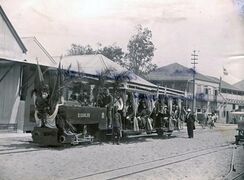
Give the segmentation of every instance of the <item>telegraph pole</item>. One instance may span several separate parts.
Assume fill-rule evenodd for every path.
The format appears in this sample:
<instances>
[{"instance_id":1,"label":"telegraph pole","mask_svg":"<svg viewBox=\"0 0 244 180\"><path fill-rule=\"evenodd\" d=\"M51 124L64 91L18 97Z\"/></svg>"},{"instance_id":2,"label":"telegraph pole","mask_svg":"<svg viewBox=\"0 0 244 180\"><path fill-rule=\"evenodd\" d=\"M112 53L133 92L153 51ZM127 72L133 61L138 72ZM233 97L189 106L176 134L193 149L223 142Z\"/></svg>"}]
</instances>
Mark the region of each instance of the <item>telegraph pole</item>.
<instances>
[{"instance_id":1,"label":"telegraph pole","mask_svg":"<svg viewBox=\"0 0 244 180\"><path fill-rule=\"evenodd\" d=\"M196 55L196 50L193 50L193 53L191 55L191 60L192 60L191 64L193 64L193 96L192 111L194 115L195 113L196 102L195 91L195 83L196 69L196 64L199 64L197 63L198 57L197 53Z\"/></svg>"}]
</instances>

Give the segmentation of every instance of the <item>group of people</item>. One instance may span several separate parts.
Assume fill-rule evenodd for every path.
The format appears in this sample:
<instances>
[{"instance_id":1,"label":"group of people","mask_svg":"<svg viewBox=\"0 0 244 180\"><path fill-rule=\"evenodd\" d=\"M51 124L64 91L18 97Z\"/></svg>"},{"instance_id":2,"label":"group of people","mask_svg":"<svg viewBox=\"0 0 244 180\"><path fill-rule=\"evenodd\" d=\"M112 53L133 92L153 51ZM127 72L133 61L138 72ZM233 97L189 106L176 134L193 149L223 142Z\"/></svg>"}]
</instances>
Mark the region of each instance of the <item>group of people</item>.
<instances>
[{"instance_id":1,"label":"group of people","mask_svg":"<svg viewBox=\"0 0 244 180\"><path fill-rule=\"evenodd\" d=\"M169 123L170 113L168 109L168 107L165 102L162 101L164 100L159 99L155 104L154 113L155 113L154 117L155 115L155 127L157 128L164 127L164 128L169 126Z\"/></svg>"},{"instance_id":2,"label":"group of people","mask_svg":"<svg viewBox=\"0 0 244 180\"><path fill-rule=\"evenodd\" d=\"M136 112L135 111L133 102L132 98L132 94L127 95L127 101L125 104L125 112L124 112L123 104L121 107L121 97L113 97L108 88L102 88L98 94L95 99L95 105L101 107L107 108L107 126L112 129L113 144L114 143L120 144L119 143L121 136L122 125L126 127L122 128L131 128L135 127L135 119L139 130L140 129L145 129L148 131L152 130L156 128L169 128L170 124L170 117L174 127L177 127L178 119L180 115L180 111L178 106L174 104L170 114L168 107L168 103L163 99L158 99L156 102L152 111L150 111L145 99L141 98L138 102L138 106ZM193 138L193 131L195 127L194 124L195 120L194 116L190 112L189 108L185 117L185 121L187 125L187 130L189 138ZM89 98L88 94L84 93L78 100L82 100L82 102L89 102Z\"/></svg>"},{"instance_id":3,"label":"group of people","mask_svg":"<svg viewBox=\"0 0 244 180\"><path fill-rule=\"evenodd\" d=\"M191 109L187 109L187 113L185 119L186 125L187 123L187 128L188 136L189 138L193 138L193 131L195 128L195 116L191 113ZM216 126L215 125L214 123L217 121L217 117L216 113L212 112L212 113L207 115L207 117L205 117L202 123L202 125L207 126L208 124L210 129L211 129Z\"/></svg>"},{"instance_id":4,"label":"group of people","mask_svg":"<svg viewBox=\"0 0 244 180\"><path fill-rule=\"evenodd\" d=\"M73 93L70 95L70 99L73 100L75 100L80 103L81 106L89 106L91 104L90 97L87 91L83 91L79 93Z\"/></svg>"},{"instance_id":5,"label":"group of people","mask_svg":"<svg viewBox=\"0 0 244 180\"><path fill-rule=\"evenodd\" d=\"M214 112L208 115L206 120L207 124L208 126L209 124L210 129L211 129L216 126L215 125L214 123L216 122L217 118L216 114Z\"/></svg>"},{"instance_id":6,"label":"group of people","mask_svg":"<svg viewBox=\"0 0 244 180\"><path fill-rule=\"evenodd\" d=\"M168 120L170 116L168 109L166 105L160 101L157 102L159 103L155 105L156 120L154 125L159 127L167 126ZM186 112L185 118L185 122L187 127L187 130L188 138L192 138L194 137L195 123L196 120L194 114L192 113L190 108L188 108ZM121 116L119 112L117 107L115 107L115 115L113 119L113 137L117 137L117 144L119 144L121 126L122 124ZM150 112L146 107L145 103L142 104L142 110L137 114L140 115L142 117L141 120L142 126L147 124L147 122L145 118L150 116ZM212 125L209 126L214 127L214 122L216 121L216 117L213 113L212 115L211 113L210 120L206 120ZM116 138L113 138L113 144L115 139Z\"/></svg>"}]
</instances>

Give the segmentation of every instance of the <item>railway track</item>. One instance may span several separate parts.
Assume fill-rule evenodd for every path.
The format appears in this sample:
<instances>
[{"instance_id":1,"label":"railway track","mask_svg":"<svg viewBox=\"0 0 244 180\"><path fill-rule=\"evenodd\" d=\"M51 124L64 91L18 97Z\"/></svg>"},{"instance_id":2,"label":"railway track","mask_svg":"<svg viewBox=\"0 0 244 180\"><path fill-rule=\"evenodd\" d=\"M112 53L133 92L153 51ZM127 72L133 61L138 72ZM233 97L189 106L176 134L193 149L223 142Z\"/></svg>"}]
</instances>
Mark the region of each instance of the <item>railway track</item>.
<instances>
[{"instance_id":1,"label":"railway track","mask_svg":"<svg viewBox=\"0 0 244 180\"><path fill-rule=\"evenodd\" d=\"M232 152L232 156L230 165L230 169L228 173L224 178L224 180L243 180L244 178L244 172L240 172L238 173L236 172L240 170L235 168L236 160L236 156L235 158L236 154L235 156L237 150L239 149L237 148L242 148L241 145L234 145L233 148ZM244 145L243 146L244 148Z\"/></svg>"},{"instance_id":2,"label":"railway track","mask_svg":"<svg viewBox=\"0 0 244 180\"><path fill-rule=\"evenodd\" d=\"M45 151L42 149L30 149L26 150L22 149L24 150L16 149L8 149L4 150L1 150L0 155L0 156L3 155L17 154L20 153L26 153L40 151Z\"/></svg>"},{"instance_id":3,"label":"railway track","mask_svg":"<svg viewBox=\"0 0 244 180\"><path fill-rule=\"evenodd\" d=\"M184 153L166 157L157 159L150 161L143 162L131 165L102 171L95 173L89 174L82 176L70 178L69 180L86 179L107 179L109 180L122 178L137 174L142 173L146 171L150 171L155 169L160 168L179 163L187 161L204 156L215 153L223 151L229 149L231 149L231 145L227 144L223 145L192 151Z\"/></svg>"},{"instance_id":4,"label":"railway track","mask_svg":"<svg viewBox=\"0 0 244 180\"><path fill-rule=\"evenodd\" d=\"M39 151L46 151L51 149L47 147L40 147L33 145L28 144L26 147L17 147L19 146L15 147L13 147L5 148L3 145L3 149L1 146L0 151L0 156L7 155L22 153L27 153Z\"/></svg>"},{"instance_id":5,"label":"railway track","mask_svg":"<svg viewBox=\"0 0 244 180\"><path fill-rule=\"evenodd\" d=\"M243 180L244 178L244 172L241 173L237 175L230 179L233 180Z\"/></svg>"}]
</instances>

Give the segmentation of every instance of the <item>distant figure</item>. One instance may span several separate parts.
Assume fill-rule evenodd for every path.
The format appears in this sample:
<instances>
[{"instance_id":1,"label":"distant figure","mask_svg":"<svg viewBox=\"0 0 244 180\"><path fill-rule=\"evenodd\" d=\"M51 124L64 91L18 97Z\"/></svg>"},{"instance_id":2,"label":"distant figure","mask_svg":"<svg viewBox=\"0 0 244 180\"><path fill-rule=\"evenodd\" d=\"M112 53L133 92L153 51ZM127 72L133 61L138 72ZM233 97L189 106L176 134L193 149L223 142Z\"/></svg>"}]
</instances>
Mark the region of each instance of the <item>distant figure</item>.
<instances>
[{"instance_id":1,"label":"distant figure","mask_svg":"<svg viewBox=\"0 0 244 180\"><path fill-rule=\"evenodd\" d=\"M209 126L211 130L213 127L215 127L214 123L215 117L213 112L209 117Z\"/></svg>"},{"instance_id":2,"label":"distant figure","mask_svg":"<svg viewBox=\"0 0 244 180\"><path fill-rule=\"evenodd\" d=\"M187 113L186 116L185 121L187 125L187 129L188 135L189 138L193 138L194 123L195 119L193 114L191 113L191 109L187 109Z\"/></svg>"},{"instance_id":3,"label":"distant figure","mask_svg":"<svg viewBox=\"0 0 244 180\"><path fill-rule=\"evenodd\" d=\"M113 107L115 108L115 112L114 117L112 122L113 130L112 134L113 136L113 145L115 142L116 139L116 143L119 145L120 138L121 126L122 126L121 115L118 111L118 107L117 106Z\"/></svg>"}]
</instances>

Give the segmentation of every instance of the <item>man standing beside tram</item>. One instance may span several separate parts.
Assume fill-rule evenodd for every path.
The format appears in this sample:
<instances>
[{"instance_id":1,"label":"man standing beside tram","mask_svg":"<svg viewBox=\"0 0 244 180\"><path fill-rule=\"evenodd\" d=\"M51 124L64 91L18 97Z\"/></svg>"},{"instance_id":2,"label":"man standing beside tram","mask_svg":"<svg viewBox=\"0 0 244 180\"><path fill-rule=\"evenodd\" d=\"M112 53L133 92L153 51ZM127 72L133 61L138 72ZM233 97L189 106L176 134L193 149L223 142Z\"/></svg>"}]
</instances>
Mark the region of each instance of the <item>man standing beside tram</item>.
<instances>
[{"instance_id":1,"label":"man standing beside tram","mask_svg":"<svg viewBox=\"0 0 244 180\"><path fill-rule=\"evenodd\" d=\"M194 125L195 121L195 117L194 116L191 112L191 109L188 108L187 110L187 114L186 115L185 120L187 127L188 136L189 138L193 138L194 134L193 131L195 126Z\"/></svg>"}]
</instances>

